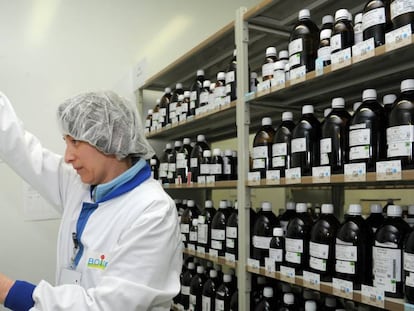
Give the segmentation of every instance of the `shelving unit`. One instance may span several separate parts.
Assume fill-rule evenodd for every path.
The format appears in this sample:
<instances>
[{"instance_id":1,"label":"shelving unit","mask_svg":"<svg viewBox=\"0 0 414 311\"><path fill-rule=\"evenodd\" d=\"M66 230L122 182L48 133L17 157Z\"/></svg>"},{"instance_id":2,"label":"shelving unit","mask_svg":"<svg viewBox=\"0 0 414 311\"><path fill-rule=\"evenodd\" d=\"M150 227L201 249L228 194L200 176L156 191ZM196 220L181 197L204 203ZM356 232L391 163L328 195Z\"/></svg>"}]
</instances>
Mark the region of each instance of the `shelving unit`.
<instances>
[{"instance_id":1,"label":"shelving unit","mask_svg":"<svg viewBox=\"0 0 414 311\"><path fill-rule=\"evenodd\" d=\"M387 189L414 188L414 170L403 171L400 180L378 180L375 173L367 173L365 181L346 181L344 175L332 175L329 180L316 181L311 177L302 177L300 182L292 183L283 178L277 181L269 181L249 182L247 176L249 168L249 134L256 132L264 116L270 116L279 122L282 111L289 110L299 115L301 106L309 103L314 105L316 112L322 114L323 109L329 106L332 98L340 96L350 103L360 100L362 92L365 88L377 88L379 97L389 92L398 92L401 80L412 77L414 66L414 43L389 52L385 46L376 48L374 56L361 61L353 60L350 65L336 70L330 66L324 68L323 75L317 76L315 72L307 73L305 81L298 83L288 83L282 88L274 88L253 94L248 93L248 70L260 72L265 50L268 45L276 46L278 50L287 49L290 31L297 18L299 10L306 7L310 9L314 21L319 22L325 14L334 14L337 9L346 7L354 14L362 10L363 4L356 0L318 1L313 0L295 1L280 1L264 0L261 4L249 10L242 8L236 11L235 21L224 27L145 82L139 92L140 100L145 89L162 91L165 87L171 87L178 81L183 83L184 88L189 88L195 77L195 73L198 68L204 68L207 77L214 79L217 72L226 68L235 46L237 50L237 100L220 110L212 111L158 131L150 133L147 137L151 140L173 140L205 132L210 142L236 137L238 146L238 180L199 185L195 184L166 185L164 189L177 191L188 190L212 191L216 189L237 189L237 198L239 209L239 260L235 263L187 250L186 254L195 256L237 269L240 310L247 310L249 303L250 282L251 274L256 274L283 280L279 273L269 273L262 269L254 269L246 265L250 247L249 222L251 190L259 188L281 187L310 188L327 188L332 190L335 206L342 206L341 197L345 188L382 188ZM404 301L396 299L386 299L384 308L391 310L404 310ZM322 284L319 291L333 295L332 285ZM294 284L306 287L301 277L295 277ZM362 302L360 293L355 291L353 301ZM414 42L414 36L410 39Z\"/></svg>"}]
</instances>

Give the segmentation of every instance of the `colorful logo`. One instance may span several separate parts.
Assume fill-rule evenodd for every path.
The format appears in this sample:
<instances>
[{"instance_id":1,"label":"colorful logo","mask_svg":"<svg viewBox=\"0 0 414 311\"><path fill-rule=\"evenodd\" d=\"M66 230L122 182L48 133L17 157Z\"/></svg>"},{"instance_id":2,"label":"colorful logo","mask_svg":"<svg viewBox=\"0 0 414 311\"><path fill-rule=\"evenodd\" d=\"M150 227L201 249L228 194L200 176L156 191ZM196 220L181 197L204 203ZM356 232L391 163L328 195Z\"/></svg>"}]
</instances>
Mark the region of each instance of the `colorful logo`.
<instances>
[{"instance_id":1,"label":"colorful logo","mask_svg":"<svg viewBox=\"0 0 414 311\"><path fill-rule=\"evenodd\" d=\"M107 261L105 255L101 254L99 258L89 257L87 264L87 267L90 268L100 269L102 270L106 269L107 266L109 262Z\"/></svg>"}]
</instances>

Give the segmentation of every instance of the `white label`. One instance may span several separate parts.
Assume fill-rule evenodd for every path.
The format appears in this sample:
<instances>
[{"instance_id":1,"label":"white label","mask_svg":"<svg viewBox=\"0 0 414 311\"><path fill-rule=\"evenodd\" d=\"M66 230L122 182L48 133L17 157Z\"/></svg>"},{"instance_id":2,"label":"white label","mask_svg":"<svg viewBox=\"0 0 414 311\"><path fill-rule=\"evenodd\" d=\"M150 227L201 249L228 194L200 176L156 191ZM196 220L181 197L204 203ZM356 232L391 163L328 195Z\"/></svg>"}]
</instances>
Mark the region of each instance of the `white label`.
<instances>
[{"instance_id":1,"label":"white label","mask_svg":"<svg viewBox=\"0 0 414 311\"><path fill-rule=\"evenodd\" d=\"M273 76L275 64L273 63L267 63L262 65L262 75L263 77L268 76Z\"/></svg>"},{"instance_id":2,"label":"white label","mask_svg":"<svg viewBox=\"0 0 414 311\"><path fill-rule=\"evenodd\" d=\"M391 20L400 15L406 14L404 13L414 12L414 2L410 0L394 0L390 5Z\"/></svg>"},{"instance_id":3,"label":"white label","mask_svg":"<svg viewBox=\"0 0 414 311\"><path fill-rule=\"evenodd\" d=\"M349 281L333 278L332 282L333 290L333 294L347 299L353 299L353 283Z\"/></svg>"},{"instance_id":4,"label":"white label","mask_svg":"<svg viewBox=\"0 0 414 311\"><path fill-rule=\"evenodd\" d=\"M272 160L272 166L275 167L285 167L285 156L276 156L278 157L273 157Z\"/></svg>"},{"instance_id":5,"label":"white label","mask_svg":"<svg viewBox=\"0 0 414 311\"><path fill-rule=\"evenodd\" d=\"M283 249L278 249L270 248L269 251L269 258L275 261L276 262L282 262L283 260Z\"/></svg>"},{"instance_id":6,"label":"white label","mask_svg":"<svg viewBox=\"0 0 414 311\"><path fill-rule=\"evenodd\" d=\"M271 238L272 237L255 236L254 235L252 239L253 245L254 247L260 249L269 249Z\"/></svg>"},{"instance_id":7,"label":"white label","mask_svg":"<svg viewBox=\"0 0 414 311\"><path fill-rule=\"evenodd\" d=\"M220 300L216 298L215 301L215 311L225 311L224 301L222 300Z\"/></svg>"},{"instance_id":8,"label":"white label","mask_svg":"<svg viewBox=\"0 0 414 311\"><path fill-rule=\"evenodd\" d=\"M387 157L411 156L412 150L412 144L414 140L414 125L403 125L401 126L396 126L388 128L386 132L387 134Z\"/></svg>"},{"instance_id":9,"label":"white label","mask_svg":"<svg viewBox=\"0 0 414 311\"><path fill-rule=\"evenodd\" d=\"M318 57L322 62L325 61L330 61L331 59L331 48L330 46L326 46L318 49Z\"/></svg>"},{"instance_id":10,"label":"white label","mask_svg":"<svg viewBox=\"0 0 414 311\"><path fill-rule=\"evenodd\" d=\"M268 156L268 147L266 146L256 146L258 147L253 147L253 155L252 153L253 159L263 158L267 158Z\"/></svg>"},{"instance_id":11,"label":"white label","mask_svg":"<svg viewBox=\"0 0 414 311\"><path fill-rule=\"evenodd\" d=\"M289 53L290 57L292 55L300 52L303 51L303 41L300 37L299 39L296 39L290 42L288 46Z\"/></svg>"},{"instance_id":12,"label":"white label","mask_svg":"<svg viewBox=\"0 0 414 311\"><path fill-rule=\"evenodd\" d=\"M191 158L190 161L190 167L193 168L199 167L198 166L198 158Z\"/></svg>"},{"instance_id":13,"label":"white label","mask_svg":"<svg viewBox=\"0 0 414 311\"><path fill-rule=\"evenodd\" d=\"M271 258L269 257L265 257L265 269L266 271L271 273L276 272L276 270L275 261Z\"/></svg>"},{"instance_id":14,"label":"white label","mask_svg":"<svg viewBox=\"0 0 414 311\"><path fill-rule=\"evenodd\" d=\"M224 241L225 239L225 230L219 229L211 229L211 237L212 239Z\"/></svg>"},{"instance_id":15,"label":"white label","mask_svg":"<svg viewBox=\"0 0 414 311\"><path fill-rule=\"evenodd\" d=\"M213 257L218 257L218 250L210 248L208 254Z\"/></svg>"},{"instance_id":16,"label":"white label","mask_svg":"<svg viewBox=\"0 0 414 311\"><path fill-rule=\"evenodd\" d=\"M342 49L341 34L339 33L333 36L332 35L330 43L332 52L333 51L341 50Z\"/></svg>"},{"instance_id":17,"label":"white label","mask_svg":"<svg viewBox=\"0 0 414 311\"><path fill-rule=\"evenodd\" d=\"M190 294L190 287L188 286L183 286L182 284L181 289L181 293L182 295L186 295L189 296Z\"/></svg>"},{"instance_id":18,"label":"white label","mask_svg":"<svg viewBox=\"0 0 414 311\"><path fill-rule=\"evenodd\" d=\"M236 256L234 254L226 253L225 254L225 259L228 261L232 262L236 262Z\"/></svg>"},{"instance_id":19,"label":"white label","mask_svg":"<svg viewBox=\"0 0 414 311\"><path fill-rule=\"evenodd\" d=\"M331 54L331 65L332 70L336 70L342 68L351 64L352 56L352 52L351 47L350 47L343 50L341 50Z\"/></svg>"},{"instance_id":20,"label":"white label","mask_svg":"<svg viewBox=\"0 0 414 311\"><path fill-rule=\"evenodd\" d=\"M338 239L337 239L335 247L336 255L336 259L350 261L356 262L357 260L357 247L355 246L350 245L338 244L339 243L346 243L342 241Z\"/></svg>"},{"instance_id":21,"label":"white label","mask_svg":"<svg viewBox=\"0 0 414 311\"><path fill-rule=\"evenodd\" d=\"M347 181L364 181L366 178L366 164L364 163L355 163L353 164L345 164L344 167L344 180Z\"/></svg>"},{"instance_id":22,"label":"white label","mask_svg":"<svg viewBox=\"0 0 414 311\"><path fill-rule=\"evenodd\" d=\"M356 160L369 159L370 157L370 145L365 145L367 146L359 146L351 147L350 149L349 156L350 160Z\"/></svg>"},{"instance_id":23,"label":"white label","mask_svg":"<svg viewBox=\"0 0 414 311\"><path fill-rule=\"evenodd\" d=\"M386 291L394 293L396 292L396 282L401 282L401 261L402 249L393 249L373 246L373 264L374 286Z\"/></svg>"},{"instance_id":24,"label":"white label","mask_svg":"<svg viewBox=\"0 0 414 311\"><path fill-rule=\"evenodd\" d=\"M327 269L327 264L325 259L322 259L314 257L311 256L309 260L309 266L314 269L316 270L325 272Z\"/></svg>"},{"instance_id":25,"label":"white label","mask_svg":"<svg viewBox=\"0 0 414 311\"><path fill-rule=\"evenodd\" d=\"M237 238L237 227L226 227L226 236L229 238Z\"/></svg>"},{"instance_id":26,"label":"white label","mask_svg":"<svg viewBox=\"0 0 414 311\"><path fill-rule=\"evenodd\" d=\"M303 253L303 240L301 239L286 238L285 241L285 247L286 251L293 252Z\"/></svg>"},{"instance_id":27,"label":"white label","mask_svg":"<svg viewBox=\"0 0 414 311\"><path fill-rule=\"evenodd\" d=\"M364 285L362 283L361 288L361 302L370 305L376 306L382 308L384 308L384 301L385 303L384 296L384 291L378 288L370 286Z\"/></svg>"},{"instance_id":28,"label":"white label","mask_svg":"<svg viewBox=\"0 0 414 311\"><path fill-rule=\"evenodd\" d=\"M386 23L385 10L384 6L383 8L379 8L371 10L363 14L363 18L362 21L363 29L364 31L369 28L373 26Z\"/></svg>"},{"instance_id":29,"label":"white label","mask_svg":"<svg viewBox=\"0 0 414 311\"><path fill-rule=\"evenodd\" d=\"M329 255L329 245L312 242L310 242L309 247L309 251L311 256L323 259L328 259Z\"/></svg>"},{"instance_id":30,"label":"white label","mask_svg":"<svg viewBox=\"0 0 414 311\"><path fill-rule=\"evenodd\" d=\"M225 79L225 83L228 84L235 81L235 73L234 71L230 71L226 73Z\"/></svg>"},{"instance_id":31,"label":"white label","mask_svg":"<svg viewBox=\"0 0 414 311\"><path fill-rule=\"evenodd\" d=\"M189 224L181 224L180 227L181 229L181 233L188 233L190 232L189 230L189 226L190 228Z\"/></svg>"},{"instance_id":32,"label":"white label","mask_svg":"<svg viewBox=\"0 0 414 311\"><path fill-rule=\"evenodd\" d=\"M197 241L197 232L191 231L189 235L189 241Z\"/></svg>"},{"instance_id":33,"label":"white label","mask_svg":"<svg viewBox=\"0 0 414 311\"><path fill-rule=\"evenodd\" d=\"M389 32L385 34L386 50L387 52L401 47L407 45L411 44L412 40L412 33L411 24L409 24Z\"/></svg>"},{"instance_id":34,"label":"white label","mask_svg":"<svg viewBox=\"0 0 414 311\"><path fill-rule=\"evenodd\" d=\"M233 249L235 248L236 240L234 239L226 238L226 246L227 248L231 248Z\"/></svg>"},{"instance_id":35,"label":"white label","mask_svg":"<svg viewBox=\"0 0 414 311\"><path fill-rule=\"evenodd\" d=\"M211 311L211 298L209 297L207 297L203 295L202 298L202 311Z\"/></svg>"},{"instance_id":36,"label":"white label","mask_svg":"<svg viewBox=\"0 0 414 311\"><path fill-rule=\"evenodd\" d=\"M210 164L200 164L200 174L205 175L209 175L210 173Z\"/></svg>"},{"instance_id":37,"label":"white label","mask_svg":"<svg viewBox=\"0 0 414 311\"><path fill-rule=\"evenodd\" d=\"M332 138L324 138L320 140L320 153L331 153L332 151Z\"/></svg>"},{"instance_id":38,"label":"white label","mask_svg":"<svg viewBox=\"0 0 414 311\"><path fill-rule=\"evenodd\" d=\"M252 165L253 169L264 169L266 168L266 164L267 160L266 158L263 158L259 159L253 159L253 161Z\"/></svg>"},{"instance_id":39,"label":"white label","mask_svg":"<svg viewBox=\"0 0 414 311\"><path fill-rule=\"evenodd\" d=\"M260 181L261 177L260 172L249 172L248 175L248 181L251 182L256 182Z\"/></svg>"},{"instance_id":40,"label":"white label","mask_svg":"<svg viewBox=\"0 0 414 311\"><path fill-rule=\"evenodd\" d=\"M221 241L217 241L212 239L211 242L211 248L217 250L223 250L223 243Z\"/></svg>"},{"instance_id":41,"label":"white label","mask_svg":"<svg viewBox=\"0 0 414 311\"><path fill-rule=\"evenodd\" d=\"M273 86L282 87L286 86L285 85L285 72L282 70L276 70L274 73L273 79L272 80Z\"/></svg>"},{"instance_id":42,"label":"white label","mask_svg":"<svg viewBox=\"0 0 414 311\"><path fill-rule=\"evenodd\" d=\"M295 269L290 267L282 266L280 266L280 271L281 275L290 279L294 279L295 277Z\"/></svg>"},{"instance_id":43,"label":"white label","mask_svg":"<svg viewBox=\"0 0 414 311\"><path fill-rule=\"evenodd\" d=\"M294 84L305 81L306 77L306 67L305 65L300 67L291 69L290 72L290 83L293 84Z\"/></svg>"},{"instance_id":44,"label":"white label","mask_svg":"<svg viewBox=\"0 0 414 311\"><path fill-rule=\"evenodd\" d=\"M349 261L336 260L335 268L336 272L344 273L345 274L350 274L354 275L355 273L355 262Z\"/></svg>"},{"instance_id":45,"label":"white label","mask_svg":"<svg viewBox=\"0 0 414 311\"><path fill-rule=\"evenodd\" d=\"M222 165L220 164L211 164L210 167L210 174L219 175L223 174L222 173Z\"/></svg>"},{"instance_id":46,"label":"white label","mask_svg":"<svg viewBox=\"0 0 414 311\"><path fill-rule=\"evenodd\" d=\"M287 169L285 171L286 180L286 183L300 183L301 181L301 168L299 167L295 168Z\"/></svg>"},{"instance_id":47,"label":"white label","mask_svg":"<svg viewBox=\"0 0 414 311\"><path fill-rule=\"evenodd\" d=\"M255 259L249 258L248 259L248 266L253 268L255 269L259 269L260 267L260 261Z\"/></svg>"},{"instance_id":48,"label":"white label","mask_svg":"<svg viewBox=\"0 0 414 311\"><path fill-rule=\"evenodd\" d=\"M278 170L270 170L266 171L266 180L270 182L279 182L280 180L280 171Z\"/></svg>"},{"instance_id":49,"label":"white label","mask_svg":"<svg viewBox=\"0 0 414 311\"><path fill-rule=\"evenodd\" d=\"M414 254L410 253L404 252L404 270L411 271L409 272L414 272Z\"/></svg>"},{"instance_id":50,"label":"white label","mask_svg":"<svg viewBox=\"0 0 414 311\"><path fill-rule=\"evenodd\" d=\"M320 275L316 273L314 273L307 271L303 271L303 273L304 285L311 288L319 291L320 289Z\"/></svg>"},{"instance_id":51,"label":"white label","mask_svg":"<svg viewBox=\"0 0 414 311\"><path fill-rule=\"evenodd\" d=\"M401 179L402 175L401 174L401 161L399 160L395 160L393 161L384 161L376 162L376 176L377 180L397 180Z\"/></svg>"},{"instance_id":52,"label":"white label","mask_svg":"<svg viewBox=\"0 0 414 311\"><path fill-rule=\"evenodd\" d=\"M301 262L301 253L292 252L286 251L285 257L286 261L292 263L296 264L300 264Z\"/></svg>"},{"instance_id":53,"label":"white label","mask_svg":"<svg viewBox=\"0 0 414 311\"><path fill-rule=\"evenodd\" d=\"M302 152L306 152L306 148L307 144L305 136L304 138L298 138L292 139L291 144L291 152L294 153Z\"/></svg>"},{"instance_id":54,"label":"white label","mask_svg":"<svg viewBox=\"0 0 414 311\"><path fill-rule=\"evenodd\" d=\"M375 46L374 37L369 39L358 43L353 46L352 47L353 62L356 63L356 62L364 60L371 57L375 56Z\"/></svg>"},{"instance_id":55,"label":"white label","mask_svg":"<svg viewBox=\"0 0 414 311\"><path fill-rule=\"evenodd\" d=\"M286 156L287 154L287 143L276 143L272 145L272 155L275 156Z\"/></svg>"},{"instance_id":56,"label":"white label","mask_svg":"<svg viewBox=\"0 0 414 311\"><path fill-rule=\"evenodd\" d=\"M330 182L331 171L331 167L329 166L320 166L318 167L312 167L312 179L314 183L321 182Z\"/></svg>"}]
</instances>

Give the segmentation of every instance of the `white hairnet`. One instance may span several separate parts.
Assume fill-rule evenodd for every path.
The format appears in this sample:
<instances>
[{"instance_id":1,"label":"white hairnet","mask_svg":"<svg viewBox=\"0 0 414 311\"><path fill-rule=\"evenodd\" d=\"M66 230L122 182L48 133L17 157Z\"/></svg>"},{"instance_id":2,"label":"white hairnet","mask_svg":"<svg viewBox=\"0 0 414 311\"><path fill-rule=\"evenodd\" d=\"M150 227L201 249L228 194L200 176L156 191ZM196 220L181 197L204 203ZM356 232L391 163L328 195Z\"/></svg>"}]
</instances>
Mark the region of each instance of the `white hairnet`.
<instances>
[{"instance_id":1,"label":"white hairnet","mask_svg":"<svg viewBox=\"0 0 414 311\"><path fill-rule=\"evenodd\" d=\"M78 95L63 102L58 108L58 120L64 135L69 135L78 140L85 141L94 146L103 153L111 155L115 155L118 159L122 159L130 155L136 157L147 159L151 158L154 153L145 136L140 117L127 100L110 91L102 92L91 92Z\"/></svg>"}]
</instances>

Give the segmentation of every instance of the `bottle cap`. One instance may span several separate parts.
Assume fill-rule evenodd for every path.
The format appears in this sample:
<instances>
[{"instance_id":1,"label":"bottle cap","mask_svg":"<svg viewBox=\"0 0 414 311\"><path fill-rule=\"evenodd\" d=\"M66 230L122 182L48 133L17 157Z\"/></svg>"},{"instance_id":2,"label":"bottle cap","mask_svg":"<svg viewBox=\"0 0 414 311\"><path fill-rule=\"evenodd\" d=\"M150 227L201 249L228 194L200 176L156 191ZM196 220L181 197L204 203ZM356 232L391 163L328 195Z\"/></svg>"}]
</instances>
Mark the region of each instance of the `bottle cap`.
<instances>
[{"instance_id":1,"label":"bottle cap","mask_svg":"<svg viewBox=\"0 0 414 311\"><path fill-rule=\"evenodd\" d=\"M264 212L265 211L272 211L272 203L267 201L264 201L263 203L262 201L261 208Z\"/></svg>"},{"instance_id":2,"label":"bottle cap","mask_svg":"<svg viewBox=\"0 0 414 311\"><path fill-rule=\"evenodd\" d=\"M285 111L287 112L283 112L282 115L282 121L292 121L293 119L293 113L289 111Z\"/></svg>"},{"instance_id":3,"label":"bottle cap","mask_svg":"<svg viewBox=\"0 0 414 311\"><path fill-rule=\"evenodd\" d=\"M290 201L286 203L286 209L289 210L296 210L296 204L297 203Z\"/></svg>"},{"instance_id":4,"label":"bottle cap","mask_svg":"<svg viewBox=\"0 0 414 311\"><path fill-rule=\"evenodd\" d=\"M345 102L344 98L340 97L332 99L332 108L344 108L345 106Z\"/></svg>"},{"instance_id":5,"label":"bottle cap","mask_svg":"<svg viewBox=\"0 0 414 311\"><path fill-rule=\"evenodd\" d=\"M198 69L196 73L197 76L204 76L205 73L203 69Z\"/></svg>"},{"instance_id":6,"label":"bottle cap","mask_svg":"<svg viewBox=\"0 0 414 311\"><path fill-rule=\"evenodd\" d=\"M287 59L289 58L289 54L288 50L282 50L280 51L279 52L279 57L277 58L282 59Z\"/></svg>"},{"instance_id":7,"label":"bottle cap","mask_svg":"<svg viewBox=\"0 0 414 311\"><path fill-rule=\"evenodd\" d=\"M283 235L283 229L279 227L274 227L273 230L273 236L278 237L284 236Z\"/></svg>"},{"instance_id":8,"label":"bottle cap","mask_svg":"<svg viewBox=\"0 0 414 311\"><path fill-rule=\"evenodd\" d=\"M184 94L180 94L179 96L178 94L178 101L181 102L184 100Z\"/></svg>"},{"instance_id":9,"label":"bottle cap","mask_svg":"<svg viewBox=\"0 0 414 311\"><path fill-rule=\"evenodd\" d=\"M217 80L225 80L225 72L218 72L217 75Z\"/></svg>"},{"instance_id":10,"label":"bottle cap","mask_svg":"<svg viewBox=\"0 0 414 311\"><path fill-rule=\"evenodd\" d=\"M357 13L355 16L355 20L354 18L355 24L362 23L362 21L363 13Z\"/></svg>"},{"instance_id":11,"label":"bottle cap","mask_svg":"<svg viewBox=\"0 0 414 311\"><path fill-rule=\"evenodd\" d=\"M203 215L199 215L198 218L198 224L205 224L205 217Z\"/></svg>"},{"instance_id":12,"label":"bottle cap","mask_svg":"<svg viewBox=\"0 0 414 311\"><path fill-rule=\"evenodd\" d=\"M203 153L203 157L211 157L211 150L204 150Z\"/></svg>"},{"instance_id":13,"label":"bottle cap","mask_svg":"<svg viewBox=\"0 0 414 311\"><path fill-rule=\"evenodd\" d=\"M182 142L180 141L175 141L174 143L174 147L177 148L182 146Z\"/></svg>"},{"instance_id":14,"label":"bottle cap","mask_svg":"<svg viewBox=\"0 0 414 311\"><path fill-rule=\"evenodd\" d=\"M262 126L267 126L272 125L272 121L270 117L265 117L263 118L262 119Z\"/></svg>"},{"instance_id":15,"label":"bottle cap","mask_svg":"<svg viewBox=\"0 0 414 311\"><path fill-rule=\"evenodd\" d=\"M148 115L154 114L153 113L153 109L149 109L148 111Z\"/></svg>"},{"instance_id":16,"label":"bottle cap","mask_svg":"<svg viewBox=\"0 0 414 311\"><path fill-rule=\"evenodd\" d=\"M280 61L276 61L274 65L274 69L275 71L278 70L284 71L285 63L286 62L282 61L278 60Z\"/></svg>"},{"instance_id":17,"label":"bottle cap","mask_svg":"<svg viewBox=\"0 0 414 311\"><path fill-rule=\"evenodd\" d=\"M401 82L401 92L412 90L414 90L414 79L406 79Z\"/></svg>"},{"instance_id":18,"label":"bottle cap","mask_svg":"<svg viewBox=\"0 0 414 311\"><path fill-rule=\"evenodd\" d=\"M204 267L200 265L198 266L197 267L197 273L199 274L203 274L204 272Z\"/></svg>"},{"instance_id":19,"label":"bottle cap","mask_svg":"<svg viewBox=\"0 0 414 311\"><path fill-rule=\"evenodd\" d=\"M228 283L231 282L232 278L233 277L229 274L224 274L223 277L223 281L224 283Z\"/></svg>"},{"instance_id":20,"label":"bottle cap","mask_svg":"<svg viewBox=\"0 0 414 311\"><path fill-rule=\"evenodd\" d=\"M191 270L195 269L195 265L194 262L188 262L187 268L190 270Z\"/></svg>"},{"instance_id":21,"label":"bottle cap","mask_svg":"<svg viewBox=\"0 0 414 311\"><path fill-rule=\"evenodd\" d=\"M191 139L189 138L183 138L183 144L186 145L190 145L191 141Z\"/></svg>"},{"instance_id":22,"label":"bottle cap","mask_svg":"<svg viewBox=\"0 0 414 311\"><path fill-rule=\"evenodd\" d=\"M377 97L377 93L375 89L367 89L363 91L363 93L362 97L363 101L368 100L375 100Z\"/></svg>"},{"instance_id":23,"label":"bottle cap","mask_svg":"<svg viewBox=\"0 0 414 311\"><path fill-rule=\"evenodd\" d=\"M370 213L373 214L381 214L383 210L380 204L376 203L374 203L370 205Z\"/></svg>"},{"instance_id":24,"label":"bottle cap","mask_svg":"<svg viewBox=\"0 0 414 311\"><path fill-rule=\"evenodd\" d=\"M156 165L157 164L157 160L156 159L152 159L151 157L150 161L150 165Z\"/></svg>"},{"instance_id":25,"label":"bottle cap","mask_svg":"<svg viewBox=\"0 0 414 311\"><path fill-rule=\"evenodd\" d=\"M331 25L334 21L334 19L332 15L327 15L323 16L322 20L322 24L327 24L331 23Z\"/></svg>"},{"instance_id":26,"label":"bottle cap","mask_svg":"<svg viewBox=\"0 0 414 311\"><path fill-rule=\"evenodd\" d=\"M361 209L362 211L361 205L357 204L351 204L349 205L348 214L351 215L361 215Z\"/></svg>"},{"instance_id":27,"label":"bottle cap","mask_svg":"<svg viewBox=\"0 0 414 311\"><path fill-rule=\"evenodd\" d=\"M178 82L177 84L176 82L176 89L182 89L183 87L182 83Z\"/></svg>"},{"instance_id":28,"label":"bottle cap","mask_svg":"<svg viewBox=\"0 0 414 311\"><path fill-rule=\"evenodd\" d=\"M325 118L329 116L328 115L332 112L332 108L328 107L329 108L325 108L324 111L324 116Z\"/></svg>"},{"instance_id":29,"label":"bottle cap","mask_svg":"<svg viewBox=\"0 0 414 311\"><path fill-rule=\"evenodd\" d=\"M232 158L233 154L233 151L231 149L227 149L224 151L224 155L230 157L231 156Z\"/></svg>"},{"instance_id":30,"label":"bottle cap","mask_svg":"<svg viewBox=\"0 0 414 311\"><path fill-rule=\"evenodd\" d=\"M210 279L211 278L216 278L217 276L217 271L215 269L211 269L209 272Z\"/></svg>"},{"instance_id":31,"label":"bottle cap","mask_svg":"<svg viewBox=\"0 0 414 311\"><path fill-rule=\"evenodd\" d=\"M383 102L384 106L387 105L392 105L395 101L397 98L398 97L394 94L388 94L383 97Z\"/></svg>"},{"instance_id":32,"label":"bottle cap","mask_svg":"<svg viewBox=\"0 0 414 311\"><path fill-rule=\"evenodd\" d=\"M184 91L184 98L189 98L191 96L191 92L189 91Z\"/></svg>"},{"instance_id":33,"label":"bottle cap","mask_svg":"<svg viewBox=\"0 0 414 311\"><path fill-rule=\"evenodd\" d=\"M310 10L308 9L302 9L301 11L300 9L298 16L299 20L305 19L309 19L310 17Z\"/></svg>"},{"instance_id":34,"label":"bottle cap","mask_svg":"<svg viewBox=\"0 0 414 311\"><path fill-rule=\"evenodd\" d=\"M219 208L223 209L226 208L227 208L227 200L220 200L219 204Z\"/></svg>"},{"instance_id":35,"label":"bottle cap","mask_svg":"<svg viewBox=\"0 0 414 311\"><path fill-rule=\"evenodd\" d=\"M171 149L172 148L172 144L171 143L167 143L166 145L166 149Z\"/></svg>"},{"instance_id":36,"label":"bottle cap","mask_svg":"<svg viewBox=\"0 0 414 311\"><path fill-rule=\"evenodd\" d=\"M355 102L353 105L353 111L356 111L362 103L363 102Z\"/></svg>"},{"instance_id":37,"label":"bottle cap","mask_svg":"<svg viewBox=\"0 0 414 311\"><path fill-rule=\"evenodd\" d=\"M209 87L210 92L213 92L215 88L215 84L213 83L211 83Z\"/></svg>"},{"instance_id":38,"label":"bottle cap","mask_svg":"<svg viewBox=\"0 0 414 311\"><path fill-rule=\"evenodd\" d=\"M333 214L333 210L334 210L333 204L322 204L321 209L322 214Z\"/></svg>"},{"instance_id":39,"label":"bottle cap","mask_svg":"<svg viewBox=\"0 0 414 311\"><path fill-rule=\"evenodd\" d=\"M402 210L401 206L395 205L389 205L387 208L387 216L390 217L401 217L402 215Z\"/></svg>"},{"instance_id":40,"label":"bottle cap","mask_svg":"<svg viewBox=\"0 0 414 311\"><path fill-rule=\"evenodd\" d=\"M197 136L197 142L204 142L205 140L205 136L201 134L200 134L198 135Z\"/></svg>"},{"instance_id":41,"label":"bottle cap","mask_svg":"<svg viewBox=\"0 0 414 311\"><path fill-rule=\"evenodd\" d=\"M335 21L343 20L344 19L348 20L349 16L349 13L347 9L340 9L336 11L335 16Z\"/></svg>"},{"instance_id":42,"label":"bottle cap","mask_svg":"<svg viewBox=\"0 0 414 311\"><path fill-rule=\"evenodd\" d=\"M320 33L320 39L322 40L331 38L332 34L332 30L330 29L323 29Z\"/></svg>"},{"instance_id":43,"label":"bottle cap","mask_svg":"<svg viewBox=\"0 0 414 311\"><path fill-rule=\"evenodd\" d=\"M314 113L314 109L313 105L304 105L302 108L302 115L305 114L312 114Z\"/></svg>"},{"instance_id":44,"label":"bottle cap","mask_svg":"<svg viewBox=\"0 0 414 311\"><path fill-rule=\"evenodd\" d=\"M206 200L205 203L205 208L212 208L213 206L213 201L211 200Z\"/></svg>"},{"instance_id":45,"label":"bottle cap","mask_svg":"<svg viewBox=\"0 0 414 311\"><path fill-rule=\"evenodd\" d=\"M269 47L267 47L266 50L266 57L271 56L277 56L277 52L275 47L271 46Z\"/></svg>"},{"instance_id":46,"label":"bottle cap","mask_svg":"<svg viewBox=\"0 0 414 311\"><path fill-rule=\"evenodd\" d=\"M166 87L164 90L164 93L169 94L167 93L171 93L171 88L170 87Z\"/></svg>"},{"instance_id":47,"label":"bottle cap","mask_svg":"<svg viewBox=\"0 0 414 311\"><path fill-rule=\"evenodd\" d=\"M409 205L408 208L408 214L410 215L414 215L414 205Z\"/></svg>"},{"instance_id":48,"label":"bottle cap","mask_svg":"<svg viewBox=\"0 0 414 311\"><path fill-rule=\"evenodd\" d=\"M211 81L209 80L204 80L203 83L203 88L209 88L211 84Z\"/></svg>"},{"instance_id":49,"label":"bottle cap","mask_svg":"<svg viewBox=\"0 0 414 311\"><path fill-rule=\"evenodd\" d=\"M190 207L194 207L195 205L195 201L193 200L187 200L187 206Z\"/></svg>"},{"instance_id":50,"label":"bottle cap","mask_svg":"<svg viewBox=\"0 0 414 311\"><path fill-rule=\"evenodd\" d=\"M232 150L232 154L234 158L237 158L237 151L236 150Z\"/></svg>"},{"instance_id":51,"label":"bottle cap","mask_svg":"<svg viewBox=\"0 0 414 311\"><path fill-rule=\"evenodd\" d=\"M263 292L263 296L267 298L272 298L273 296L273 288L271 287L266 287L268 286L264 287Z\"/></svg>"},{"instance_id":52,"label":"bottle cap","mask_svg":"<svg viewBox=\"0 0 414 311\"><path fill-rule=\"evenodd\" d=\"M297 203L296 206L296 212L298 213L302 213L307 212L307 204L305 203Z\"/></svg>"},{"instance_id":53,"label":"bottle cap","mask_svg":"<svg viewBox=\"0 0 414 311\"><path fill-rule=\"evenodd\" d=\"M221 149L217 148L214 148L213 151L213 156L221 156Z\"/></svg>"},{"instance_id":54,"label":"bottle cap","mask_svg":"<svg viewBox=\"0 0 414 311\"><path fill-rule=\"evenodd\" d=\"M250 78L255 79L257 78L257 73L255 72L251 72L250 74Z\"/></svg>"},{"instance_id":55,"label":"bottle cap","mask_svg":"<svg viewBox=\"0 0 414 311\"><path fill-rule=\"evenodd\" d=\"M192 222L192 226L197 226L198 224L198 219L193 219Z\"/></svg>"},{"instance_id":56,"label":"bottle cap","mask_svg":"<svg viewBox=\"0 0 414 311\"><path fill-rule=\"evenodd\" d=\"M305 303L305 311L315 311L317 310L317 306L315 301L311 300L307 300Z\"/></svg>"},{"instance_id":57,"label":"bottle cap","mask_svg":"<svg viewBox=\"0 0 414 311\"><path fill-rule=\"evenodd\" d=\"M294 297L293 293L285 293L283 297L283 302L286 304L290 305L294 304Z\"/></svg>"}]
</instances>

